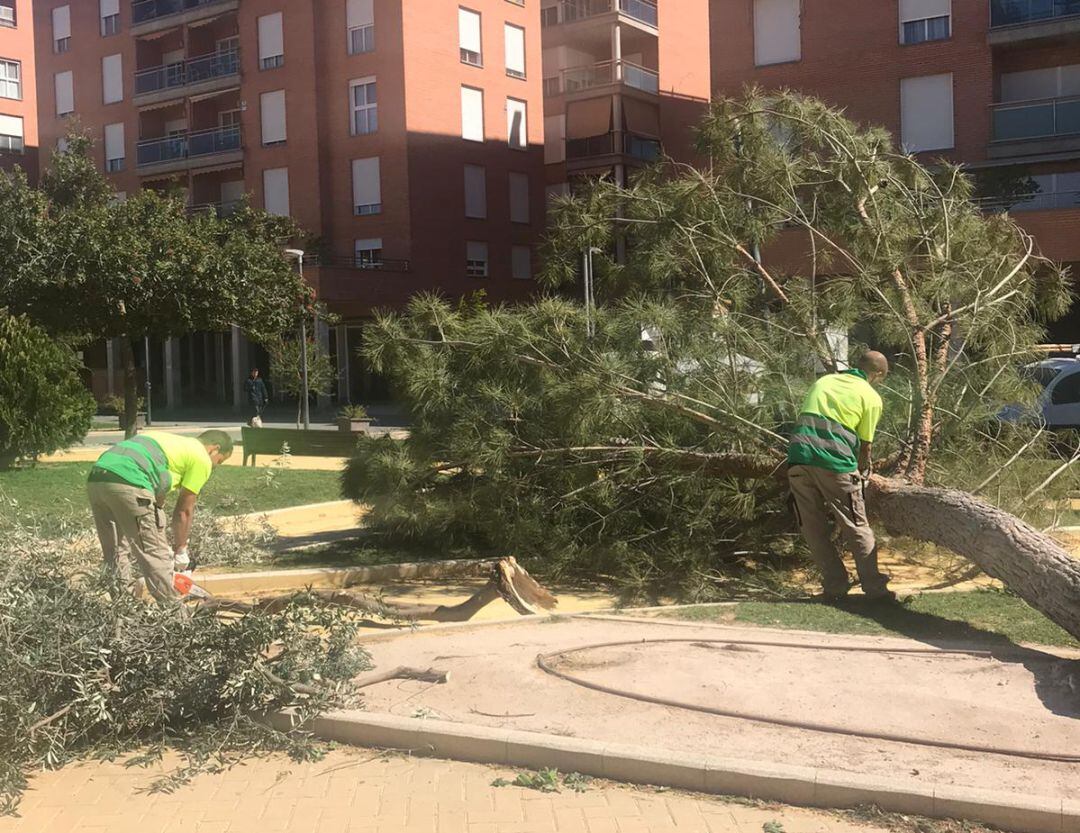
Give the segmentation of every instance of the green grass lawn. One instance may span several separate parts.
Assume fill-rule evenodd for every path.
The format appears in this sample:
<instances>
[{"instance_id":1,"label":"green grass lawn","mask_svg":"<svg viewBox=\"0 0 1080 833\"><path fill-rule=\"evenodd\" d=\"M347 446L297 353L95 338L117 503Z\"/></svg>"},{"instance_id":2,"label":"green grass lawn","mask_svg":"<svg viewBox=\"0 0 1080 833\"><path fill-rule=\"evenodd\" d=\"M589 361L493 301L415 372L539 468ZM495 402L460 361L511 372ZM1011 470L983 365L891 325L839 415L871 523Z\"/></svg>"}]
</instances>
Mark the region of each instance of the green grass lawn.
<instances>
[{"instance_id":1,"label":"green grass lawn","mask_svg":"<svg viewBox=\"0 0 1080 833\"><path fill-rule=\"evenodd\" d=\"M217 469L200 497L199 504L218 514L242 514L340 499L337 472L273 469L272 478L267 475L267 469L229 466ZM0 473L0 513L12 514L26 522L41 526L45 532L72 524L91 524L85 493L85 484L91 463L55 463Z\"/></svg>"},{"instance_id":2,"label":"green grass lawn","mask_svg":"<svg viewBox=\"0 0 1080 833\"><path fill-rule=\"evenodd\" d=\"M922 594L894 605L867 602L855 596L840 606L811 602L744 602L732 607L694 607L673 611L678 617L695 621L721 621L767 627L836 633L906 636L922 640L1002 642L1002 638L1011 641L1059 646L1080 647L1079 643L1059 627L1021 600L1007 593L993 590L971 592Z\"/></svg>"}]
</instances>

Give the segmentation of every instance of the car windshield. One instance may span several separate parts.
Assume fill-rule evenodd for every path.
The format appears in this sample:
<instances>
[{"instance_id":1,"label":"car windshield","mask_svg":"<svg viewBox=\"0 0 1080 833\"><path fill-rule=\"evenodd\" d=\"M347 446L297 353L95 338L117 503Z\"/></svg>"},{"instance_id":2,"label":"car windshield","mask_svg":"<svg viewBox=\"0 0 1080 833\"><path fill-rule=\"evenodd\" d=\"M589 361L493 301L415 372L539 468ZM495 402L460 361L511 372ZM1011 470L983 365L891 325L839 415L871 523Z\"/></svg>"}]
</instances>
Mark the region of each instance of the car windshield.
<instances>
[{"instance_id":1,"label":"car windshield","mask_svg":"<svg viewBox=\"0 0 1080 833\"><path fill-rule=\"evenodd\" d=\"M1021 369L1021 376L1037 383L1044 388L1048 386L1060 373L1060 369L1051 367L1036 365L1029 365Z\"/></svg>"}]
</instances>

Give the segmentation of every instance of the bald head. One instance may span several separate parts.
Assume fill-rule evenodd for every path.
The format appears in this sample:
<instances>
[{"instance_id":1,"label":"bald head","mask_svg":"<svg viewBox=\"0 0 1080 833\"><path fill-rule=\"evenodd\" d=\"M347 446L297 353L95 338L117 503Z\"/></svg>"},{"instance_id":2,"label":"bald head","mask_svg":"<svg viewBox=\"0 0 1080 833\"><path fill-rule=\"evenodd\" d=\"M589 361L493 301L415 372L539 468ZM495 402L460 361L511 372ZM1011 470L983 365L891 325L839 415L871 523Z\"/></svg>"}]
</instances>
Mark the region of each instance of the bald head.
<instances>
[{"instance_id":1,"label":"bald head","mask_svg":"<svg viewBox=\"0 0 1080 833\"><path fill-rule=\"evenodd\" d=\"M869 382L873 384L880 382L886 377L889 371L889 364L887 358L881 353L877 351L868 351L860 357L857 363L858 369L865 373Z\"/></svg>"}]
</instances>

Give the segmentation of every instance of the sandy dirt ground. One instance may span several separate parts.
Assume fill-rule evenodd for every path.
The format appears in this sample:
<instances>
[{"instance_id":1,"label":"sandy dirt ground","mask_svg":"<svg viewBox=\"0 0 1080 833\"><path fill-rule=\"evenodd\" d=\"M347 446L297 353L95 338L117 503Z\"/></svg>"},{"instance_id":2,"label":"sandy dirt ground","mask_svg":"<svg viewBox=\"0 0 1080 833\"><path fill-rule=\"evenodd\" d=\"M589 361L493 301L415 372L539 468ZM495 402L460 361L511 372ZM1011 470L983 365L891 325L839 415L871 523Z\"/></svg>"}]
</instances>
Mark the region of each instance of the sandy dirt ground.
<instances>
[{"instance_id":1,"label":"sandy dirt ground","mask_svg":"<svg viewBox=\"0 0 1080 833\"><path fill-rule=\"evenodd\" d=\"M704 626L572 618L483 628L419 631L369 642L376 667L433 666L452 672L447 686L402 681L373 686L366 695L366 710L632 744L700 755L831 769L1054 797L1075 796L1080 779L1080 764L1037 761L997 754L967 752L770 725L641 702L584 688L545 673L536 666L536 655L613 641L671 639L687 641L589 650L559 661L559 668L600 684L689 703L833 725L847 729L900 734L960 743L1077 754L1080 749L1080 702L1064 681L1079 661L1008 645L997 658L830 652L794 648L724 647L728 639L773 640L791 644L823 644L884 647L928 647L921 643L904 640ZM692 644L705 638L722 642Z\"/></svg>"},{"instance_id":2,"label":"sandy dirt ground","mask_svg":"<svg viewBox=\"0 0 1080 833\"><path fill-rule=\"evenodd\" d=\"M262 468L277 466L306 470L340 471L345 463L345 458L317 457L291 455L284 461L278 455L257 455L257 467ZM107 446L78 447L39 458L42 463L94 462L106 450ZM238 447L225 465L232 466L241 466L243 462L242 448Z\"/></svg>"}]
</instances>

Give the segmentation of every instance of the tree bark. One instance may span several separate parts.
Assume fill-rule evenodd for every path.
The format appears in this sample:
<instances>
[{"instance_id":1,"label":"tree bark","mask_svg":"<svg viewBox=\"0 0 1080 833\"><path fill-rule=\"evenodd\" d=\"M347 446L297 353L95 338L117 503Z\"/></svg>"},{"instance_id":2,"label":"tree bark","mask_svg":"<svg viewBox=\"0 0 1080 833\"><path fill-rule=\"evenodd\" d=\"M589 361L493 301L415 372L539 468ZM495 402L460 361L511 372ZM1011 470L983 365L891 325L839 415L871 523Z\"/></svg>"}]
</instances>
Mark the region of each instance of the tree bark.
<instances>
[{"instance_id":1,"label":"tree bark","mask_svg":"<svg viewBox=\"0 0 1080 833\"><path fill-rule=\"evenodd\" d=\"M124 403L123 426L125 433L125 438L129 439L137 434L138 422L138 407L137 374L134 349L132 339L126 336L121 339L122 360L124 367Z\"/></svg>"}]
</instances>

